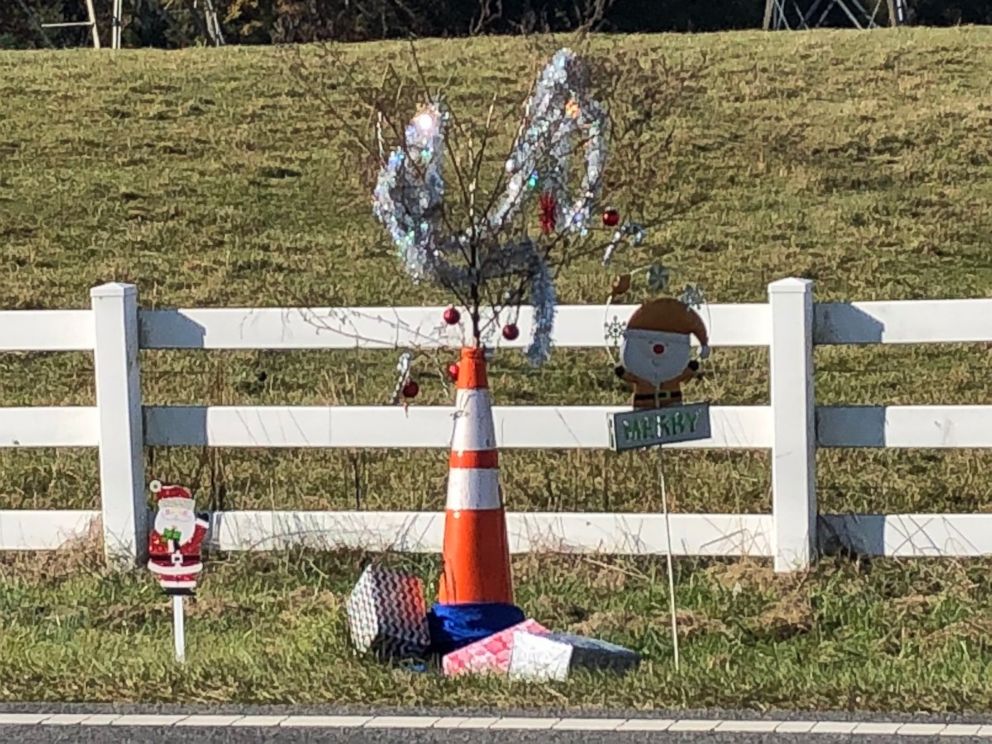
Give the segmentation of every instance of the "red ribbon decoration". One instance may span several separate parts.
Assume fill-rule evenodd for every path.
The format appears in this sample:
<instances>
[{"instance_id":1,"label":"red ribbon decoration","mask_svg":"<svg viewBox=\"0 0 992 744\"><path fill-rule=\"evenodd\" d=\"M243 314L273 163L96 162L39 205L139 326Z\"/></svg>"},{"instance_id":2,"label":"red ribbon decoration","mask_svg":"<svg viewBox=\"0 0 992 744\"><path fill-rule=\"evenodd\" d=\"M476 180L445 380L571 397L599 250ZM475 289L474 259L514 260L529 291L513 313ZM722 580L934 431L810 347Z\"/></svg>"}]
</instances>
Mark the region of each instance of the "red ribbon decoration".
<instances>
[{"instance_id":1,"label":"red ribbon decoration","mask_svg":"<svg viewBox=\"0 0 992 744\"><path fill-rule=\"evenodd\" d=\"M557 202L553 194L549 192L543 192L539 198L540 214L540 222L542 233L546 235L554 231L556 227L556 222Z\"/></svg>"}]
</instances>

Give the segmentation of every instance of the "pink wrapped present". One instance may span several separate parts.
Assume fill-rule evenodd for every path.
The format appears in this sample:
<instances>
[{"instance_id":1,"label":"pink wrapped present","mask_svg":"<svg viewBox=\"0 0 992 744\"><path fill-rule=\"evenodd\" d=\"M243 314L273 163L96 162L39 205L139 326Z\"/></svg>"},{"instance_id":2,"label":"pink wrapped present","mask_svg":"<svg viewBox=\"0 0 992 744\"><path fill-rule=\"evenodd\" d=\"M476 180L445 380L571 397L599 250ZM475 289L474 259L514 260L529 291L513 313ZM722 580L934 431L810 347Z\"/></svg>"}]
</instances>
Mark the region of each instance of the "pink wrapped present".
<instances>
[{"instance_id":1,"label":"pink wrapped present","mask_svg":"<svg viewBox=\"0 0 992 744\"><path fill-rule=\"evenodd\" d=\"M444 656L442 662L443 673L447 676L454 676L467 673L485 673L492 672L506 674L509 668L515 633L520 632L541 635L550 632L543 626L531 618L523 622L461 648Z\"/></svg>"}]
</instances>

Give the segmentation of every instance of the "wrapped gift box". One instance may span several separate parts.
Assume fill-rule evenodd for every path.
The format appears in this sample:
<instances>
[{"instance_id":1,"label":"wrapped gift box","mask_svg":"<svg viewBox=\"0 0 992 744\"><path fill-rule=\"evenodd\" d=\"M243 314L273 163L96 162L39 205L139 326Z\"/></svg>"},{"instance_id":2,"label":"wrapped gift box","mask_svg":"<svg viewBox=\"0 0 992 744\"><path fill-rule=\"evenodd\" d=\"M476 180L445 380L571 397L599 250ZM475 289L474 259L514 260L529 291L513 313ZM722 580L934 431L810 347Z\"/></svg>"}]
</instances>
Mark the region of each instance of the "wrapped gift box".
<instances>
[{"instance_id":1,"label":"wrapped gift box","mask_svg":"<svg viewBox=\"0 0 992 744\"><path fill-rule=\"evenodd\" d=\"M566 680L572 670L580 668L586 669L609 670L622 673L637 666L640 661L640 655L630 649L604 641L570 634L550 633L543 635L517 632L514 638L508 675L513 679L542 680Z\"/></svg>"},{"instance_id":2,"label":"wrapped gift box","mask_svg":"<svg viewBox=\"0 0 992 744\"><path fill-rule=\"evenodd\" d=\"M463 647L444 656L442 662L443 675L452 676L468 673L498 673L507 674L516 633L534 634L544 634L549 632L544 626L532 619L528 619L505 630Z\"/></svg>"},{"instance_id":3,"label":"wrapped gift box","mask_svg":"<svg viewBox=\"0 0 992 744\"><path fill-rule=\"evenodd\" d=\"M387 569L380 566L370 565L364 571L348 599L346 609L352 644L361 652L373 652L382 657L420 656L426 652L430 644L422 582L418 577Z\"/></svg>"}]
</instances>

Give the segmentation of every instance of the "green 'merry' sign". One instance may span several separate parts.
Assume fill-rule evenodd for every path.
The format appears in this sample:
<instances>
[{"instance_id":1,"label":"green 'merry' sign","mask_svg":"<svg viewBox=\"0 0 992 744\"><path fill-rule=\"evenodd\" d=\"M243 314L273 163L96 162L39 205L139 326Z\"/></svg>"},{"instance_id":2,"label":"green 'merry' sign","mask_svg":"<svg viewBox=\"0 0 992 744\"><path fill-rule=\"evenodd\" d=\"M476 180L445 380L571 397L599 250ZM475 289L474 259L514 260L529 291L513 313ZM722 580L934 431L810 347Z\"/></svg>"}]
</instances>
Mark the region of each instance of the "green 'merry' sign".
<instances>
[{"instance_id":1,"label":"green 'merry' sign","mask_svg":"<svg viewBox=\"0 0 992 744\"><path fill-rule=\"evenodd\" d=\"M609 419L610 442L612 449L618 452L680 442L711 438L709 403L679 405L652 409L627 411L612 414Z\"/></svg>"}]
</instances>

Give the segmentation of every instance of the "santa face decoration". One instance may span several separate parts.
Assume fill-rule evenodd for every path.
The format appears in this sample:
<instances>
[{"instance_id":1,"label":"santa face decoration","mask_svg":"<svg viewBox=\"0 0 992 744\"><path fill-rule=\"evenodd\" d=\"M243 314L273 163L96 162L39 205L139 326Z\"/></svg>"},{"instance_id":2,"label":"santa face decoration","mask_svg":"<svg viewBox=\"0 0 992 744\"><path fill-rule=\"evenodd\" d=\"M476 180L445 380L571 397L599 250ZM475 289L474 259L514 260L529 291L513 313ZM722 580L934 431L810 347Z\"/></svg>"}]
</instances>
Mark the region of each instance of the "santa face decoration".
<instances>
[{"instance_id":1,"label":"santa face decoration","mask_svg":"<svg viewBox=\"0 0 992 744\"><path fill-rule=\"evenodd\" d=\"M618 377L632 384L634 390L633 407L647 409L678 404L682 402L681 384L697 376L699 363L690 360L690 337L695 335L701 345L700 358L708 357L708 336L702 318L692 309L677 299L663 298L646 302L635 311L628 322L620 348L620 364L615 370Z\"/></svg>"},{"instance_id":2,"label":"santa face decoration","mask_svg":"<svg viewBox=\"0 0 992 744\"><path fill-rule=\"evenodd\" d=\"M170 505L167 500L166 505L160 504L155 517L154 531L167 538L177 540L180 545L187 543L193 538L196 526L196 515L189 507Z\"/></svg>"},{"instance_id":3,"label":"santa face decoration","mask_svg":"<svg viewBox=\"0 0 992 744\"><path fill-rule=\"evenodd\" d=\"M680 375L688 366L690 355L690 343L688 335L661 331L639 330L628 330L624 335L620 351L621 364L629 373L652 385L657 386Z\"/></svg>"},{"instance_id":4,"label":"santa face decoration","mask_svg":"<svg viewBox=\"0 0 992 744\"><path fill-rule=\"evenodd\" d=\"M171 595L190 595L194 593L198 576L203 571L201 549L209 524L205 516L195 514L195 503L190 491L182 486L165 485L153 480L149 487L157 499L158 506L152 531L149 537L149 557L148 568L157 578L165 593Z\"/></svg>"}]
</instances>

